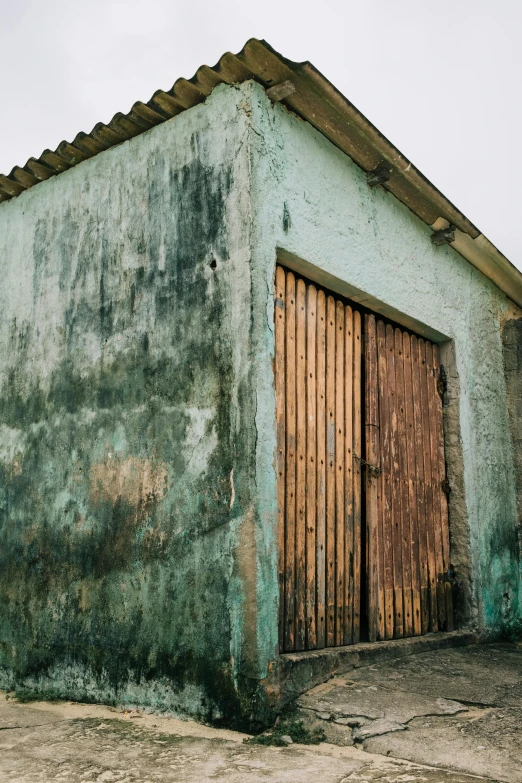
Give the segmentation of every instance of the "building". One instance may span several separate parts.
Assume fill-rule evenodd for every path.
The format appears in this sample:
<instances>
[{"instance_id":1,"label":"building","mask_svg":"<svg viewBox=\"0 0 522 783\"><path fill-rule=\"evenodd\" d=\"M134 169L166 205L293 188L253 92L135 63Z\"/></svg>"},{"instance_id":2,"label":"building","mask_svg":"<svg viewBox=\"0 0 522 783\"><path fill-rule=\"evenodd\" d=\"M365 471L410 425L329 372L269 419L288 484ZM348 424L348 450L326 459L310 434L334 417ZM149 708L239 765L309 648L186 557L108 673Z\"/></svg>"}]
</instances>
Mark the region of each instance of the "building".
<instances>
[{"instance_id":1,"label":"building","mask_svg":"<svg viewBox=\"0 0 522 783\"><path fill-rule=\"evenodd\" d=\"M288 696L283 681L292 666L309 685L356 642L378 645L395 638L464 632L494 633L521 614L519 541L522 495L520 387L522 378L522 276L494 246L309 63L294 64L253 38L243 49L134 107L0 178L1 347L0 384L0 684L71 698L137 703L237 725L261 721Z\"/></svg>"}]
</instances>

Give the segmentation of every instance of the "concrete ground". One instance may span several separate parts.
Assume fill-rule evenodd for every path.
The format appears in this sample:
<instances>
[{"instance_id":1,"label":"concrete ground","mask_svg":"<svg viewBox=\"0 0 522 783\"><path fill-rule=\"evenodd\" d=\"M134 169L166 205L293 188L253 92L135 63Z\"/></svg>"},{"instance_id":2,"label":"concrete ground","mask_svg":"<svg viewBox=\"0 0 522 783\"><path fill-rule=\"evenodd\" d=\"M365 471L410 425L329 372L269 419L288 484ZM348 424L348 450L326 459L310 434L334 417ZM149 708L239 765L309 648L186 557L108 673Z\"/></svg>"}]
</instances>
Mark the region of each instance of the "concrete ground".
<instances>
[{"instance_id":1,"label":"concrete ground","mask_svg":"<svg viewBox=\"0 0 522 783\"><path fill-rule=\"evenodd\" d=\"M98 706L66 703L21 703L0 693L0 781L7 783L171 783L181 782L274 783L346 783L350 781L378 781L382 783L461 783L482 780L522 783L522 649L507 643L418 653L407 658L359 667L308 692L299 699L296 712L287 719L290 733L297 722L311 730L321 729L328 741L309 746L293 744L281 748L250 743L244 734L210 728L193 722Z\"/></svg>"}]
</instances>

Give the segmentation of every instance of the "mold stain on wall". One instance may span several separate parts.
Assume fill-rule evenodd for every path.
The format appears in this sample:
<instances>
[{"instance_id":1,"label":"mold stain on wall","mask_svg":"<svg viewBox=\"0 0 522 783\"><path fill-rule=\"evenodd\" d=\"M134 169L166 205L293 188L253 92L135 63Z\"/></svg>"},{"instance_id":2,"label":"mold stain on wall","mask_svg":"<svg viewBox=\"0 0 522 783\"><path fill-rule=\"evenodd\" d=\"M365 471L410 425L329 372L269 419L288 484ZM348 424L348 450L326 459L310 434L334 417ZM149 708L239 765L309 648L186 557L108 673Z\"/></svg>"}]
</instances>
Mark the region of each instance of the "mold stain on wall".
<instances>
[{"instance_id":1,"label":"mold stain on wall","mask_svg":"<svg viewBox=\"0 0 522 783\"><path fill-rule=\"evenodd\" d=\"M227 209L238 165L233 152L212 154L213 138L207 127L181 139L177 149L167 122L151 140L151 133L112 151L103 176L98 158L90 177L77 166L69 182L70 193L36 188L32 195L35 212L29 258L22 260L31 295L21 294L24 306L10 308L10 322L1 334L0 459L0 681L5 688L27 684L65 697L113 700L132 699L231 723L240 719L241 708L232 670L227 600L235 540L230 522L232 492L236 517L248 506L249 457L232 432L230 416L249 417L246 380L235 378L229 329L230 292L229 277L231 219ZM5 267L18 263L6 244L0 256ZM14 215L13 230L29 227L33 218ZM233 410L241 397L244 410Z\"/></svg>"}]
</instances>

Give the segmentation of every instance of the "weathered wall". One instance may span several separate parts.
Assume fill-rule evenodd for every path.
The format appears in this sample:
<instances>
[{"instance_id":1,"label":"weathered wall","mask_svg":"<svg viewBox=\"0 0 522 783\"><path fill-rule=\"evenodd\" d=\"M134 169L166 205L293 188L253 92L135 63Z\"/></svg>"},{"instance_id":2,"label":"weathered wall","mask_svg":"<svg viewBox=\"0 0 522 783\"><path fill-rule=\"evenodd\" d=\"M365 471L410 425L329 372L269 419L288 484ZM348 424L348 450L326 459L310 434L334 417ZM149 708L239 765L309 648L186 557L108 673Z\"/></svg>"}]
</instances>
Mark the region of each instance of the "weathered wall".
<instances>
[{"instance_id":1,"label":"weathered wall","mask_svg":"<svg viewBox=\"0 0 522 783\"><path fill-rule=\"evenodd\" d=\"M269 102L261 86L248 82L240 87L219 87L205 104L0 205L0 484L0 686L24 685L71 697L138 702L234 724L262 714L265 703L277 703L277 535L273 358L273 279L277 255L310 277L436 340L444 342L450 369L448 454L451 461L454 566L465 587L463 618L492 629L520 609L515 479L500 325L509 308L504 295L449 247L433 248L429 229L387 192L368 188L363 172L310 126Z\"/></svg>"},{"instance_id":2,"label":"weathered wall","mask_svg":"<svg viewBox=\"0 0 522 783\"><path fill-rule=\"evenodd\" d=\"M522 545L522 311L514 306L505 319L502 330L502 339L504 350L504 368L506 381L508 406L514 453L515 475L515 481L517 500L517 518L519 542L519 546Z\"/></svg>"},{"instance_id":3,"label":"weathered wall","mask_svg":"<svg viewBox=\"0 0 522 783\"><path fill-rule=\"evenodd\" d=\"M453 557L457 580L464 580L467 606L461 608L461 617L484 628L497 628L509 613L520 611L521 592L517 539L513 455L506 402L500 322L509 305L504 295L485 277L448 246L435 248L430 240L430 229L382 188L369 189L364 172L309 125L267 100L261 88L255 87L254 116L253 176L255 293L259 317L256 326L256 370L258 374L258 431L271 432L258 442L258 470L267 518L275 513L274 433L273 426L274 393L270 365L273 353L273 280L276 257L309 277L437 341L452 341L453 364L449 399L456 427L448 436L455 461L451 474L457 482L451 504L455 531ZM266 525L257 547L266 554L265 568L275 576L275 525Z\"/></svg>"},{"instance_id":4,"label":"weathered wall","mask_svg":"<svg viewBox=\"0 0 522 783\"><path fill-rule=\"evenodd\" d=\"M256 675L256 628L252 600L256 575L252 532L256 523L254 493L255 400L251 386L250 299L249 90L218 89L206 103L0 206L0 435L0 687L24 686L71 697L140 702L230 722L249 714L250 677Z\"/></svg>"}]
</instances>

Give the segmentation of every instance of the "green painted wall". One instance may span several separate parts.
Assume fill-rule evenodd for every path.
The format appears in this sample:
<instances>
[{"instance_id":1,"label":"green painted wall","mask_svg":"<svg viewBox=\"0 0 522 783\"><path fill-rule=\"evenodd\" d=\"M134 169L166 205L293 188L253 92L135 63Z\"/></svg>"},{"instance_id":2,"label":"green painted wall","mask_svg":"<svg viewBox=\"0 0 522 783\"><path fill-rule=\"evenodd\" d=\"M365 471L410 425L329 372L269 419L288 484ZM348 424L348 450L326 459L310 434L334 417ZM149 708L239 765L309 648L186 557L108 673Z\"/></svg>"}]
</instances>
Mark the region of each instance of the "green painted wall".
<instances>
[{"instance_id":1,"label":"green painted wall","mask_svg":"<svg viewBox=\"0 0 522 783\"><path fill-rule=\"evenodd\" d=\"M254 500L255 395L252 390L250 279L249 116L245 95L237 89L217 90L207 104L76 167L0 207L0 514L0 685L28 687L65 696L143 703L214 720L239 721L250 712L253 639L251 601L253 571L250 541L256 515Z\"/></svg>"},{"instance_id":2,"label":"green painted wall","mask_svg":"<svg viewBox=\"0 0 522 783\"><path fill-rule=\"evenodd\" d=\"M271 432L257 444L258 476L262 476L262 507L268 518L274 513L275 479L272 463L275 444L272 423L274 400L270 368L273 351L273 312L272 289L276 255L295 269L436 341L453 340L459 391L459 434L464 470L464 521L469 546L472 604L469 609L473 623L482 630L495 629L522 610L522 594L517 529L513 447L508 417L500 324L511 306L503 293L450 247L434 247L430 240L431 230L390 194L379 188L369 189L364 172L308 124L268 101L261 87L254 86L253 120L256 132L253 142L253 262L259 318L256 324L258 431ZM262 569L275 575L275 527L266 527L260 532L259 557L264 549L266 559ZM266 625L275 628L275 616L263 618Z\"/></svg>"}]
</instances>

